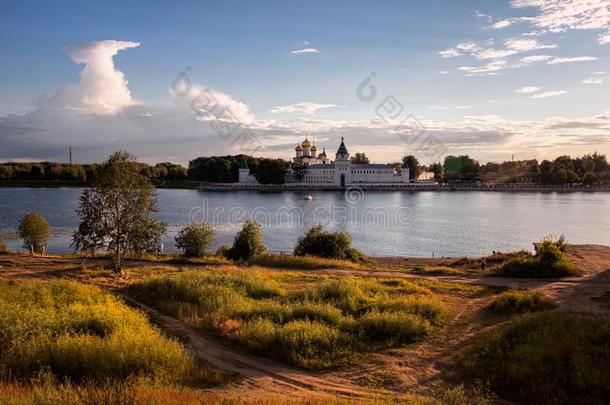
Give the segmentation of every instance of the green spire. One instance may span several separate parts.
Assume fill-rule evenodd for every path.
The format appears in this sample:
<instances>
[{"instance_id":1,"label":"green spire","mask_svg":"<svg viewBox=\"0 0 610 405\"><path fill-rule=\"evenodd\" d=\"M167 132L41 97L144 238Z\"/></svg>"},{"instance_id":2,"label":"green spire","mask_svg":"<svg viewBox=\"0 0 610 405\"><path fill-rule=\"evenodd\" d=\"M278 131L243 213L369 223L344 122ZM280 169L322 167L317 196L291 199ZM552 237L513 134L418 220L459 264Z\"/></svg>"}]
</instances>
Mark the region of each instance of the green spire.
<instances>
[{"instance_id":1,"label":"green spire","mask_svg":"<svg viewBox=\"0 0 610 405\"><path fill-rule=\"evenodd\" d=\"M345 138L341 137L341 143L337 151L337 154L347 154L348 152L346 147L344 143L344 139Z\"/></svg>"},{"instance_id":2,"label":"green spire","mask_svg":"<svg viewBox=\"0 0 610 405\"><path fill-rule=\"evenodd\" d=\"M240 163L240 167L238 168L243 169L249 169L248 164L247 166L247 162L245 158L242 158L242 159Z\"/></svg>"}]
</instances>

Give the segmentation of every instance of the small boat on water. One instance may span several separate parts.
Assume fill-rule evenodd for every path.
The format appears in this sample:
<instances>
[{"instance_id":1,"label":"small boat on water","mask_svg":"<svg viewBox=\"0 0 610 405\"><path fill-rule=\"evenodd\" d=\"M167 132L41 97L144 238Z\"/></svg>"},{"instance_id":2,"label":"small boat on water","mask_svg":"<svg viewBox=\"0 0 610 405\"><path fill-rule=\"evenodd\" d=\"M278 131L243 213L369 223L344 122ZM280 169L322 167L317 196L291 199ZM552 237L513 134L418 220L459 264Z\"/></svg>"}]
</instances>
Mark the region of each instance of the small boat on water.
<instances>
[{"instance_id":1,"label":"small boat on water","mask_svg":"<svg viewBox=\"0 0 610 405\"><path fill-rule=\"evenodd\" d=\"M313 196L311 195L306 195L304 198L304 200L310 201L313 200Z\"/></svg>"}]
</instances>

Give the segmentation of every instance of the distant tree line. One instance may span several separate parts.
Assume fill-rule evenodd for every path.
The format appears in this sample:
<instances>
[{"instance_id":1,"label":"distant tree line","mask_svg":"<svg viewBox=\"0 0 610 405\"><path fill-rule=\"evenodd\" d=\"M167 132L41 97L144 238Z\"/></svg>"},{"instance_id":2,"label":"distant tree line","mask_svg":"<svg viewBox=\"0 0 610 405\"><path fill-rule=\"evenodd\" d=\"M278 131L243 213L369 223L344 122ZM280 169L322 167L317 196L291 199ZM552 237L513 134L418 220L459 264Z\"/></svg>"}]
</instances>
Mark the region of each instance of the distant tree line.
<instances>
[{"instance_id":1,"label":"distant tree line","mask_svg":"<svg viewBox=\"0 0 610 405\"><path fill-rule=\"evenodd\" d=\"M29 181L86 184L96 181L100 174L102 164L72 164L48 162L30 162L26 163L18 162L9 162L5 163L0 163L0 182L10 182ZM137 167L140 174L155 183L166 181L181 181L187 179L187 169L178 164L163 162L153 166L143 163L137 163Z\"/></svg>"},{"instance_id":2,"label":"distant tree line","mask_svg":"<svg viewBox=\"0 0 610 405\"><path fill-rule=\"evenodd\" d=\"M188 178L192 180L216 183L216 182L223 183L237 182L239 178L239 170L242 160L245 160L249 168L250 173L262 184L284 184L290 163L282 159L260 158L244 155L228 155L226 156L200 157L189 162L188 174Z\"/></svg>"},{"instance_id":3,"label":"distant tree line","mask_svg":"<svg viewBox=\"0 0 610 405\"><path fill-rule=\"evenodd\" d=\"M466 155L458 156L447 156L441 168L437 163L428 169L436 173L437 179L450 183L475 182L479 181L485 183L531 183L547 185L558 185L578 183L583 183L588 185L605 184L610 183L610 166L605 155L594 153L575 158L567 155L560 156L553 160L544 160L540 163L537 159L499 162L489 162L483 165Z\"/></svg>"},{"instance_id":4,"label":"distant tree line","mask_svg":"<svg viewBox=\"0 0 610 405\"><path fill-rule=\"evenodd\" d=\"M556 185L582 183L589 185L610 184L610 166L605 155L594 153L575 158L566 155L560 156L553 160L544 160L540 163L535 159L486 163L482 165L468 155L448 156L442 161L427 166L421 164L415 156L411 155L403 157L402 161L388 164L399 171L403 167L409 167L411 180L417 179L420 174L426 171L433 172L436 181L450 183L531 183L547 185ZM187 169L178 164L167 162L152 165L136 162L139 174L147 178L155 185L165 182L182 182L188 180L195 182L229 183L238 181L240 164L245 160L252 175L262 184L283 184L291 163L282 159L262 158L240 154L222 156L200 157L190 161ZM71 164L48 162L23 163L19 162L0 163L0 184L18 184L22 181L51 182L62 184L90 184L98 178L102 164ZM352 163L367 164L369 160L364 153L356 153L352 159ZM302 178L307 166L293 167L297 179Z\"/></svg>"}]
</instances>

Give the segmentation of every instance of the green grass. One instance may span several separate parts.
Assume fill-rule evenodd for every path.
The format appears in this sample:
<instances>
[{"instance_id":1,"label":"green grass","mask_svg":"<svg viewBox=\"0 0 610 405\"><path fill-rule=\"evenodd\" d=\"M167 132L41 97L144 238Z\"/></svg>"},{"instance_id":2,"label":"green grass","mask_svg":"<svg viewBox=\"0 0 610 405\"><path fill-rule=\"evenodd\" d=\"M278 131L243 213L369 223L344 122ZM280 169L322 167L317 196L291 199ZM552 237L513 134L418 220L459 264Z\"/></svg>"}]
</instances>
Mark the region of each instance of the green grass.
<instances>
[{"instance_id":1,"label":"green grass","mask_svg":"<svg viewBox=\"0 0 610 405\"><path fill-rule=\"evenodd\" d=\"M544 404L548 403L567 404L604 404L610 396L610 324L607 320L552 312L537 314L525 315L506 326L485 335L469 349L460 362L472 377L488 382L507 398L518 403Z\"/></svg>"},{"instance_id":2,"label":"green grass","mask_svg":"<svg viewBox=\"0 0 610 405\"><path fill-rule=\"evenodd\" d=\"M27 380L42 373L48 373L55 377L74 381L116 379L134 377L173 382L187 381L197 377L198 369L192 356L178 343L162 336L159 331L151 326L143 314L129 308L117 299L97 288L69 281L55 281L45 282L0 280L0 379Z\"/></svg>"},{"instance_id":3,"label":"green grass","mask_svg":"<svg viewBox=\"0 0 610 405\"><path fill-rule=\"evenodd\" d=\"M445 266L434 266L420 265L416 265L406 269L406 272L415 274L426 275L446 275L450 276L457 275L464 275L465 273L462 269Z\"/></svg>"},{"instance_id":4,"label":"green grass","mask_svg":"<svg viewBox=\"0 0 610 405\"><path fill-rule=\"evenodd\" d=\"M247 264L256 266L272 268L299 269L313 270L333 268L360 270L366 268L366 265L362 263L358 263L348 260L329 259L311 256L276 255L267 254L254 257L249 260Z\"/></svg>"},{"instance_id":5,"label":"green grass","mask_svg":"<svg viewBox=\"0 0 610 405\"><path fill-rule=\"evenodd\" d=\"M555 308L556 306L551 300L539 292L524 290L509 290L499 295L492 303L490 307L493 311L501 313L521 313L542 311Z\"/></svg>"},{"instance_id":6,"label":"green grass","mask_svg":"<svg viewBox=\"0 0 610 405\"><path fill-rule=\"evenodd\" d=\"M352 362L358 354L385 347L395 347L409 343L428 335L447 318L447 309L444 303L428 289L403 280L393 282L355 277L336 277L265 272L248 269L218 269L212 270L187 271L174 275L157 275L131 285L128 290L135 298L155 306L163 311L219 336L232 341L253 352L307 369L326 369Z\"/></svg>"}]
</instances>

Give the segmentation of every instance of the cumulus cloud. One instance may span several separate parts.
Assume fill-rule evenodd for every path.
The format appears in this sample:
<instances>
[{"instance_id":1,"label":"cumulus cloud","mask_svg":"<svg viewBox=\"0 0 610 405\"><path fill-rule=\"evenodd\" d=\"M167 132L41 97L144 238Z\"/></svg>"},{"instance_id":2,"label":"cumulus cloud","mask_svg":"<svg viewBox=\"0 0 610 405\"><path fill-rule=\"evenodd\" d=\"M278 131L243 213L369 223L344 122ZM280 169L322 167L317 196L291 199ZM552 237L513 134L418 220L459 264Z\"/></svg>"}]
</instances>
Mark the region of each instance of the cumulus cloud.
<instances>
[{"instance_id":1,"label":"cumulus cloud","mask_svg":"<svg viewBox=\"0 0 610 405\"><path fill-rule=\"evenodd\" d=\"M301 103L290 104L292 105L280 106L276 107L270 110L271 113L297 113L314 114L316 111L322 109L335 108L338 106L335 104L324 104L312 102L299 102Z\"/></svg>"},{"instance_id":2,"label":"cumulus cloud","mask_svg":"<svg viewBox=\"0 0 610 405\"><path fill-rule=\"evenodd\" d=\"M304 41L297 45L297 46L294 50L290 51L290 54L298 55L307 54L316 54L320 52L319 49L315 48L311 46L309 41Z\"/></svg>"},{"instance_id":3,"label":"cumulus cloud","mask_svg":"<svg viewBox=\"0 0 610 405\"><path fill-rule=\"evenodd\" d=\"M541 89L540 87L532 86L525 86L514 91L517 93L521 94L525 94L534 93L540 91Z\"/></svg>"},{"instance_id":4,"label":"cumulus cloud","mask_svg":"<svg viewBox=\"0 0 610 405\"><path fill-rule=\"evenodd\" d=\"M122 73L115 68L113 58L119 51L140 46L138 42L108 40L85 44L67 45L66 51L73 61L83 65L80 75L80 83L66 86L49 99L40 99L47 108L68 109L89 113L106 114L112 114L134 103L127 85L127 81Z\"/></svg>"},{"instance_id":5,"label":"cumulus cloud","mask_svg":"<svg viewBox=\"0 0 610 405\"><path fill-rule=\"evenodd\" d=\"M531 99L536 99L554 97L566 94L568 92L564 90L559 90L561 91L551 91L535 94L529 97Z\"/></svg>"}]
</instances>

